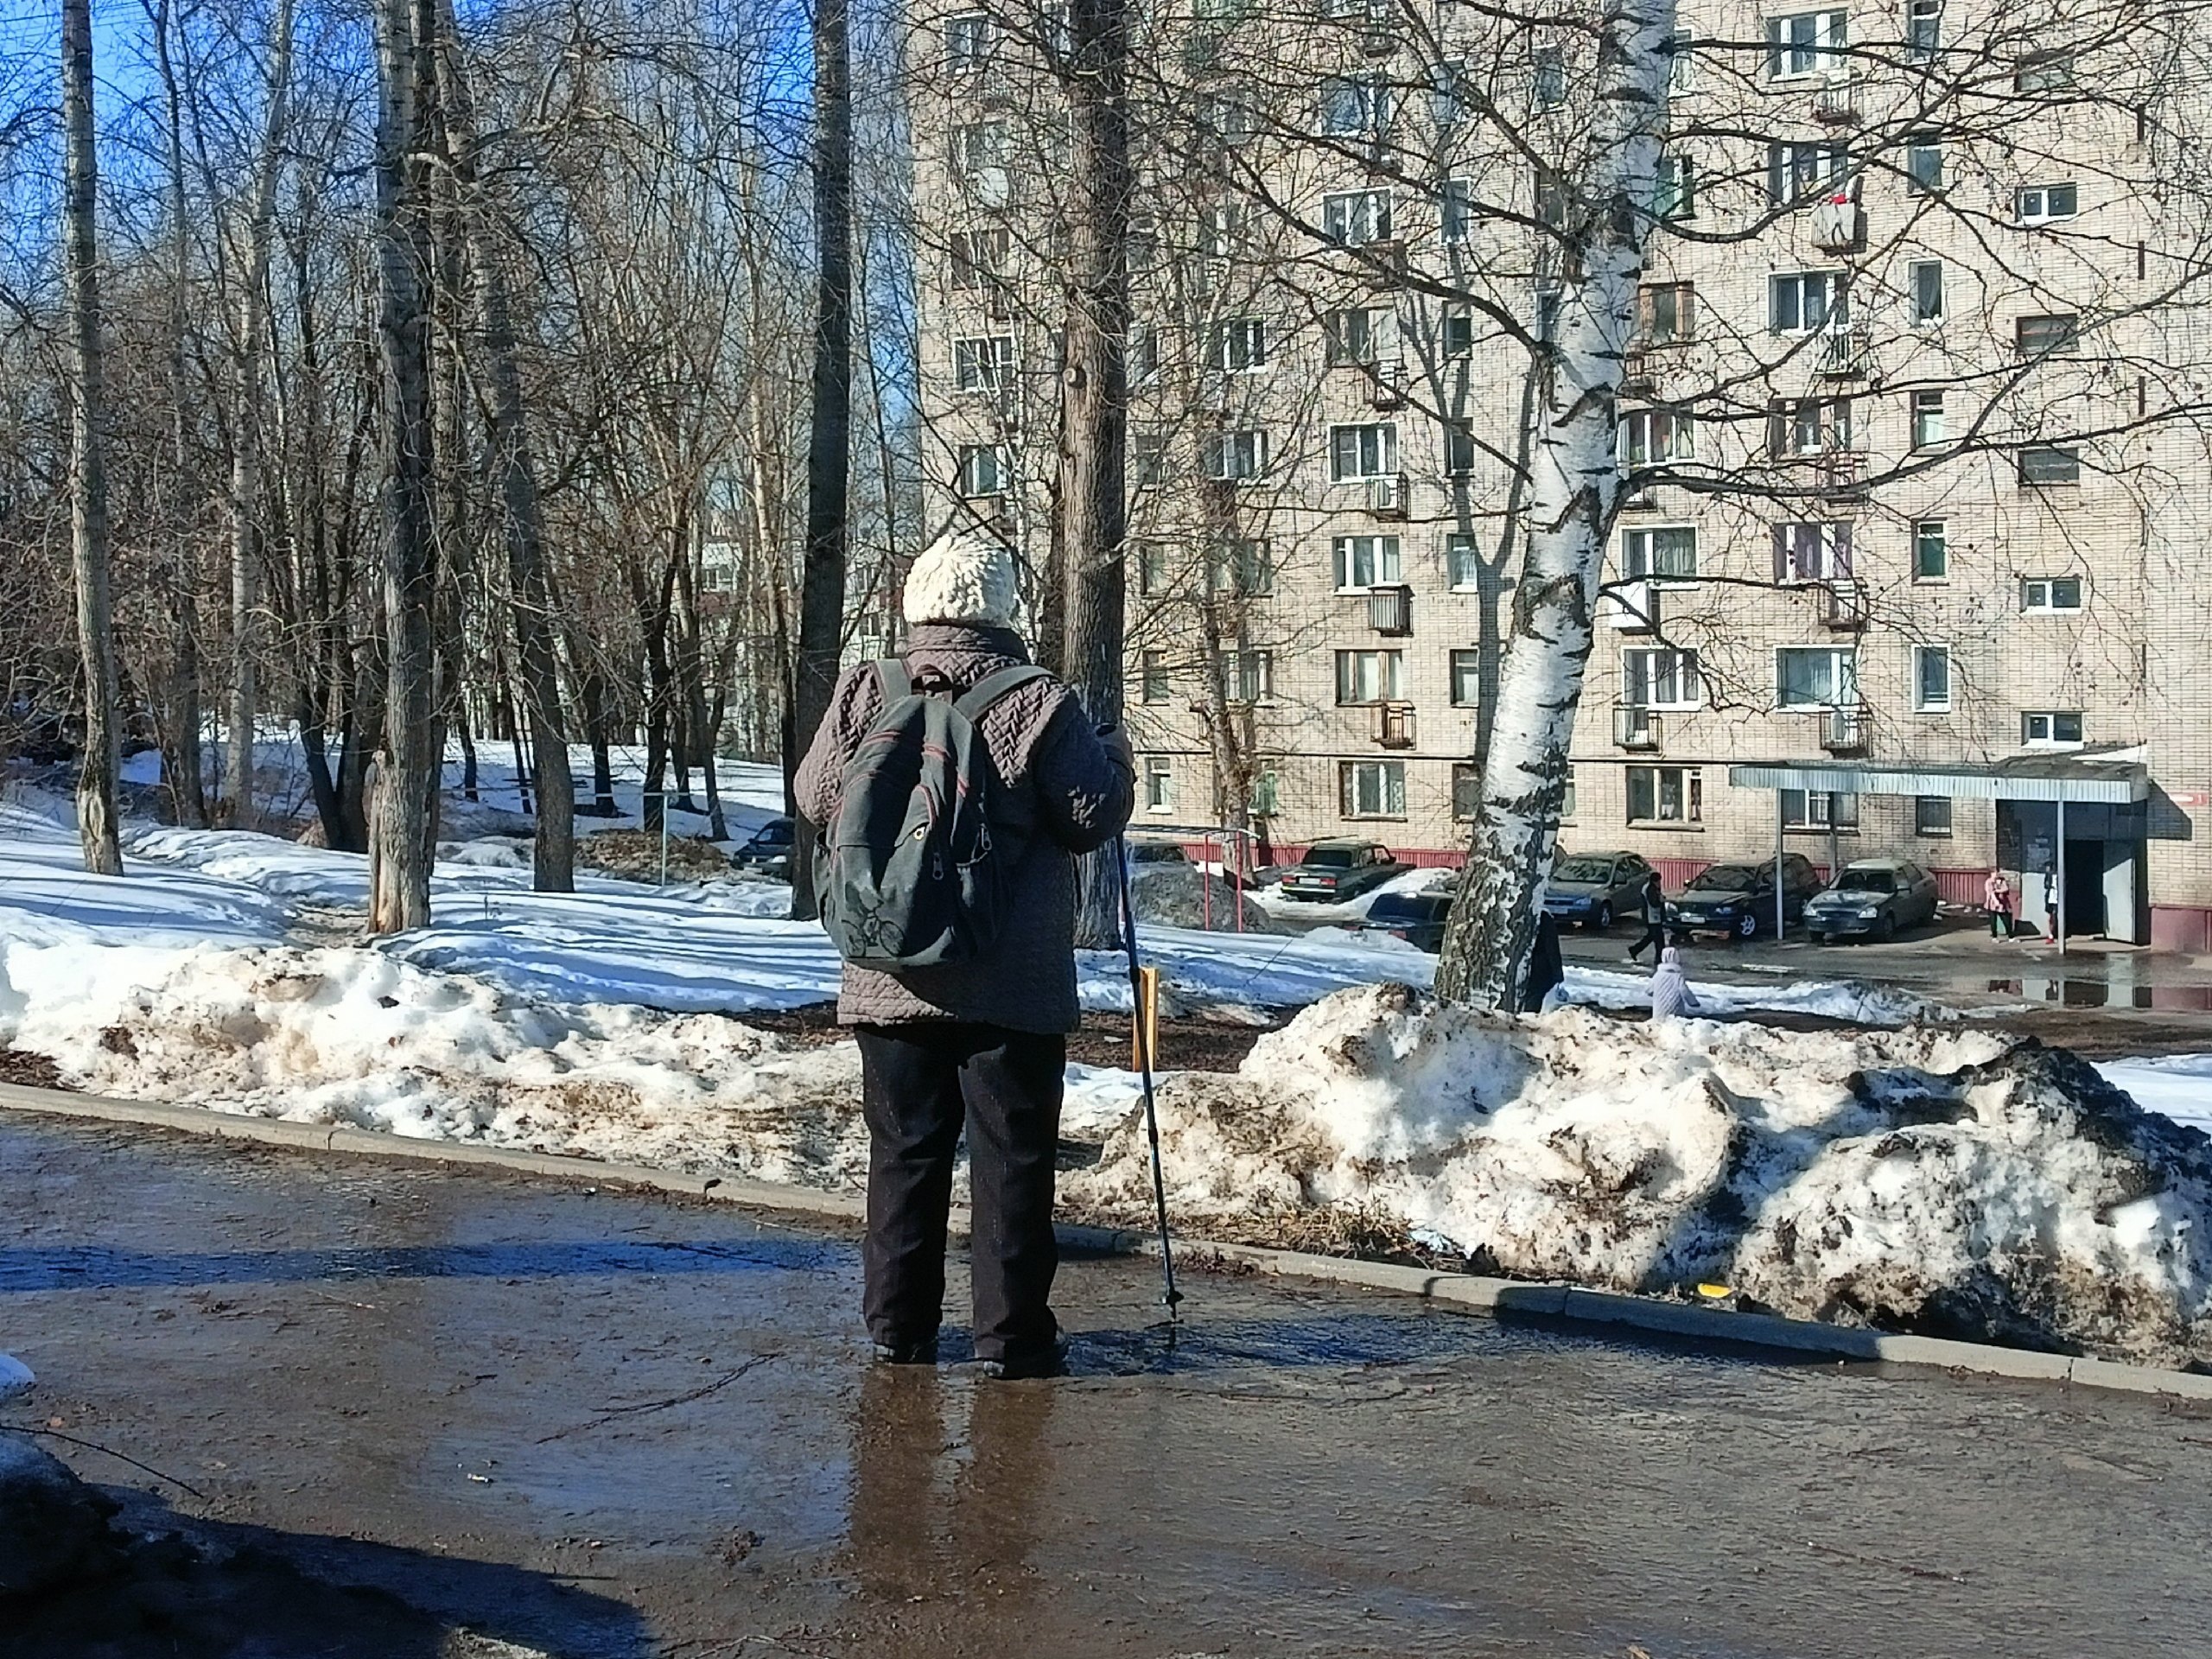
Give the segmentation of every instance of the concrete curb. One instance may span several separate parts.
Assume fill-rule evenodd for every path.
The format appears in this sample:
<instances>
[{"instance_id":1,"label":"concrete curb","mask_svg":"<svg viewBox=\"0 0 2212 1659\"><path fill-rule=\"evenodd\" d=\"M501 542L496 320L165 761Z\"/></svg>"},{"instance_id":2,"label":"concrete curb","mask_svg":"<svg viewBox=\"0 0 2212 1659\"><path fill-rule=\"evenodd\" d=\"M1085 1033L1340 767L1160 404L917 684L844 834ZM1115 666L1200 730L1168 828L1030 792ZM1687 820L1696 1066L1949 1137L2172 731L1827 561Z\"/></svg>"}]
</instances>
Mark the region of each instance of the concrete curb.
<instances>
[{"instance_id":1,"label":"concrete curb","mask_svg":"<svg viewBox=\"0 0 2212 1659\"><path fill-rule=\"evenodd\" d=\"M1357 1286L1498 1315L1562 1320L1852 1361L1883 1363L2212 1402L2212 1376L1973 1343L1875 1332L1557 1285L1449 1274L1361 1259L1183 1237L1176 1249L1190 1261L1241 1265L1260 1272ZM0 1109L156 1127L284 1147L499 1169L565 1180L698 1197L769 1212L858 1220L865 1215L861 1195L464 1143L410 1139L377 1132L226 1114L206 1109L114 1099L0 1084ZM1111 1254L1157 1254L1156 1236L1128 1230L1065 1224L1056 1230L1067 1247ZM955 1209L954 1227L964 1230L966 1212Z\"/></svg>"}]
</instances>

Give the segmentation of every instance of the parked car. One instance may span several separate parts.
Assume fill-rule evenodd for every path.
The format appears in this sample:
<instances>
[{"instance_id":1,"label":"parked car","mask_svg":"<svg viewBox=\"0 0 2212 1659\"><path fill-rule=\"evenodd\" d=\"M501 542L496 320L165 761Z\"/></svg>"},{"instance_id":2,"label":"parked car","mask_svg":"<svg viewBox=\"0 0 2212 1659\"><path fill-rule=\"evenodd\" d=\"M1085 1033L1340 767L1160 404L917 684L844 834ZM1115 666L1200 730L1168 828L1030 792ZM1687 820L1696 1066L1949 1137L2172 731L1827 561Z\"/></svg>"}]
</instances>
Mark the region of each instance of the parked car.
<instances>
[{"instance_id":1,"label":"parked car","mask_svg":"<svg viewBox=\"0 0 2212 1659\"><path fill-rule=\"evenodd\" d=\"M1427 953L1440 951L1444 931L1457 883L1450 882L1414 893L1389 892L1377 894L1371 902L1365 918L1364 930L1380 931L1404 939Z\"/></svg>"},{"instance_id":2,"label":"parked car","mask_svg":"<svg viewBox=\"0 0 2212 1659\"><path fill-rule=\"evenodd\" d=\"M1639 912L1643 889L1654 873L1646 859L1632 852L1608 853L1569 855L1556 866L1546 891L1545 908L1558 922L1578 922L1586 928L1602 931L1611 927L1617 917Z\"/></svg>"},{"instance_id":3,"label":"parked car","mask_svg":"<svg viewBox=\"0 0 2212 1659\"><path fill-rule=\"evenodd\" d=\"M1688 881L1678 899L1666 906L1669 929L1686 934L1717 932L1747 940L1775 926L1775 860L1755 864L1723 863L1709 867ZM1792 853L1782 855L1783 910L1785 927L1795 925L1802 916L1807 903L1821 886L1818 873L1802 855Z\"/></svg>"},{"instance_id":4,"label":"parked car","mask_svg":"<svg viewBox=\"0 0 2212 1659\"><path fill-rule=\"evenodd\" d=\"M780 880L790 880L794 834L793 821L788 817L777 817L765 823L732 852L729 858L733 868Z\"/></svg>"},{"instance_id":5,"label":"parked car","mask_svg":"<svg viewBox=\"0 0 2212 1659\"><path fill-rule=\"evenodd\" d=\"M1808 932L1827 944L1841 936L1891 938L1898 930L1935 919L1940 902L1936 880L1922 867L1897 857L1855 861L1845 866L1832 885L1809 899L1804 912Z\"/></svg>"},{"instance_id":6,"label":"parked car","mask_svg":"<svg viewBox=\"0 0 2212 1659\"><path fill-rule=\"evenodd\" d=\"M1281 889L1287 899L1321 902L1341 902L1357 896L1407 870L1380 844L1347 840L1319 842L1309 848L1301 861L1285 874Z\"/></svg>"},{"instance_id":7,"label":"parked car","mask_svg":"<svg viewBox=\"0 0 2212 1659\"><path fill-rule=\"evenodd\" d=\"M1157 836L1149 836L1133 831L1128 836L1128 855L1133 867L1186 867L1192 863L1181 840Z\"/></svg>"}]
</instances>

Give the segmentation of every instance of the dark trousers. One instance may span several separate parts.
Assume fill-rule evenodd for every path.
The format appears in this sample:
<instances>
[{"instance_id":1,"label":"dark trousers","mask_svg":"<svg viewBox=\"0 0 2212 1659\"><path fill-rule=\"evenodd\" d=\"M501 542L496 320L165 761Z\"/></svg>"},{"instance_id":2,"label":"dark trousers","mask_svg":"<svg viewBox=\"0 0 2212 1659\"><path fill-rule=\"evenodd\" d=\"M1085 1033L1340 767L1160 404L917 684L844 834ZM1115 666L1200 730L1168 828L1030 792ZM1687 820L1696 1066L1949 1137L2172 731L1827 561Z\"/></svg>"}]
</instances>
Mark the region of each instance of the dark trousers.
<instances>
[{"instance_id":1,"label":"dark trousers","mask_svg":"<svg viewBox=\"0 0 2212 1659\"><path fill-rule=\"evenodd\" d=\"M865 1252L865 1319L873 1339L897 1345L934 1336L943 1313L947 1220L957 1145L966 1123L972 1192L971 1263L974 1346L979 1358L1001 1359L1045 1351L1058 1334L1048 1301L1058 1260L1052 1224L1057 1144L1065 1065L1065 1038L949 1021L856 1028L863 1069L863 1107L871 1141Z\"/></svg>"},{"instance_id":2,"label":"dark trousers","mask_svg":"<svg viewBox=\"0 0 2212 1659\"><path fill-rule=\"evenodd\" d=\"M1643 935L1629 949L1628 955L1632 958L1639 958L1646 948L1662 949L1667 942L1663 921L1648 920Z\"/></svg>"}]
</instances>

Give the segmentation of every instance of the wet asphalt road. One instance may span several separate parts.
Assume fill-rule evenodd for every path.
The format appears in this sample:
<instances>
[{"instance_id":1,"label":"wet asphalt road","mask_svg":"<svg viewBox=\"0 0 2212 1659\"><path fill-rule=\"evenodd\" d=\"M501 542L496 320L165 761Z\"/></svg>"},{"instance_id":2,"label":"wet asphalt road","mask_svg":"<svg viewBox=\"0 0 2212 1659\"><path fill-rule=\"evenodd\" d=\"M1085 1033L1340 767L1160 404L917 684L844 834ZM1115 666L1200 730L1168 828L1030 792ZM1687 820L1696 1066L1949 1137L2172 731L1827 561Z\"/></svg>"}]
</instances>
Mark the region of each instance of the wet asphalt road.
<instances>
[{"instance_id":1,"label":"wet asphalt road","mask_svg":"<svg viewBox=\"0 0 2212 1659\"><path fill-rule=\"evenodd\" d=\"M0 1342L41 1372L42 1392L10 1421L52 1421L197 1489L198 1496L86 1447L49 1442L85 1475L129 1494L137 1519L188 1518L203 1536L270 1545L330 1578L385 1586L456 1625L558 1655L1179 1656L2202 1656L2212 1626L2212 1414L2133 1397L1615 1342L1277 1281L1193 1274L1187 1328L1173 1347L1151 1329L1157 1282L1146 1263L1084 1260L1064 1274L1063 1319L1081 1335L1072 1380L982 1385L966 1365L886 1373L862 1365L852 1243L702 1205L12 1118L0 1124Z\"/></svg>"}]
</instances>

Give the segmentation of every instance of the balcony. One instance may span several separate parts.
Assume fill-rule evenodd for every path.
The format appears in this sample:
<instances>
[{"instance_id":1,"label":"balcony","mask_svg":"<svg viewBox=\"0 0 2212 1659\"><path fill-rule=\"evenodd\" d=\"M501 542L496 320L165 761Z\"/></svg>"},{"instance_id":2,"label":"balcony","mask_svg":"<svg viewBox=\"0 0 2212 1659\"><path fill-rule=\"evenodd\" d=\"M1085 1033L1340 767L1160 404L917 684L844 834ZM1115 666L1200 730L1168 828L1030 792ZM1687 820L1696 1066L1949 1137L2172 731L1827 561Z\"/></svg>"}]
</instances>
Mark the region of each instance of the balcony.
<instances>
[{"instance_id":1,"label":"balcony","mask_svg":"<svg viewBox=\"0 0 2212 1659\"><path fill-rule=\"evenodd\" d=\"M1838 255L1857 252L1864 246L1866 226L1864 211L1847 191L1840 190L1815 205L1812 210L1814 242L1821 251Z\"/></svg>"},{"instance_id":2,"label":"balcony","mask_svg":"<svg viewBox=\"0 0 2212 1659\"><path fill-rule=\"evenodd\" d=\"M1652 355L1648 350L1632 347L1624 353L1621 392L1623 396L1638 398L1649 397L1654 394L1656 377Z\"/></svg>"},{"instance_id":3,"label":"balcony","mask_svg":"<svg viewBox=\"0 0 2212 1659\"><path fill-rule=\"evenodd\" d=\"M1377 518L1404 519L1409 515L1409 483L1405 474L1396 474L1370 478L1366 480L1367 509Z\"/></svg>"},{"instance_id":4,"label":"balcony","mask_svg":"<svg viewBox=\"0 0 2212 1659\"><path fill-rule=\"evenodd\" d=\"M1860 378L1868 373L1872 346L1870 333L1861 328L1831 332L1819 337L1815 372L1826 378Z\"/></svg>"},{"instance_id":5,"label":"balcony","mask_svg":"<svg viewBox=\"0 0 2212 1659\"><path fill-rule=\"evenodd\" d=\"M1649 580L1642 580L1611 585L1599 594L1598 619L1600 625L1623 632L1656 632L1660 626L1661 588Z\"/></svg>"},{"instance_id":6,"label":"balcony","mask_svg":"<svg viewBox=\"0 0 2212 1659\"><path fill-rule=\"evenodd\" d=\"M1408 394L1408 372L1403 359L1387 359L1366 365L1370 380L1370 400L1374 409L1388 410L1402 408L1406 404Z\"/></svg>"},{"instance_id":7,"label":"balcony","mask_svg":"<svg viewBox=\"0 0 2212 1659\"><path fill-rule=\"evenodd\" d=\"M1821 588L1821 607L1823 625L1833 631L1852 632L1862 630L1867 626L1871 606L1865 585L1853 577L1833 577Z\"/></svg>"},{"instance_id":8,"label":"balcony","mask_svg":"<svg viewBox=\"0 0 2212 1659\"><path fill-rule=\"evenodd\" d=\"M1411 750L1414 746L1414 705L1407 702L1389 702L1375 706L1374 741L1382 748L1392 750Z\"/></svg>"},{"instance_id":9,"label":"balcony","mask_svg":"<svg viewBox=\"0 0 2212 1659\"><path fill-rule=\"evenodd\" d=\"M1864 706L1853 704L1821 710L1815 716L1821 747L1830 753L1862 753L1866 747L1867 721Z\"/></svg>"},{"instance_id":10,"label":"balcony","mask_svg":"<svg viewBox=\"0 0 2212 1659\"><path fill-rule=\"evenodd\" d=\"M1401 585L1371 588L1367 594L1367 606L1370 626L1376 633L1389 637L1406 637L1412 632L1412 588Z\"/></svg>"},{"instance_id":11,"label":"balcony","mask_svg":"<svg viewBox=\"0 0 2212 1659\"><path fill-rule=\"evenodd\" d=\"M1400 32L1393 27L1371 21L1360 29L1358 38L1360 51L1370 58L1386 58L1395 54L1400 48Z\"/></svg>"},{"instance_id":12,"label":"balcony","mask_svg":"<svg viewBox=\"0 0 2212 1659\"><path fill-rule=\"evenodd\" d=\"M963 512L975 524L1009 536L1013 531L1012 513L1007 496L1001 493L967 495L961 503Z\"/></svg>"},{"instance_id":13,"label":"balcony","mask_svg":"<svg viewBox=\"0 0 2212 1659\"><path fill-rule=\"evenodd\" d=\"M1815 94L1813 113L1815 120L1824 124L1834 126L1855 125L1861 118L1859 84L1856 77L1845 77L1824 81Z\"/></svg>"},{"instance_id":14,"label":"balcony","mask_svg":"<svg viewBox=\"0 0 2212 1659\"><path fill-rule=\"evenodd\" d=\"M1820 453L1816 461L1816 476L1819 487L1833 499L1845 500L1863 499L1868 493L1866 457L1861 451L1847 448L1833 448Z\"/></svg>"},{"instance_id":15,"label":"balcony","mask_svg":"<svg viewBox=\"0 0 2212 1659\"><path fill-rule=\"evenodd\" d=\"M1663 718L1645 706L1624 703L1615 706L1614 740L1618 747L1624 750L1656 753L1663 747Z\"/></svg>"}]
</instances>

